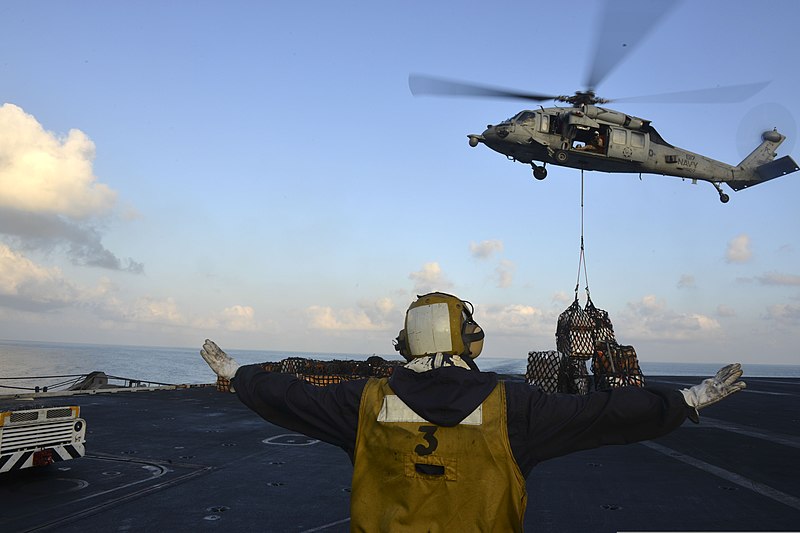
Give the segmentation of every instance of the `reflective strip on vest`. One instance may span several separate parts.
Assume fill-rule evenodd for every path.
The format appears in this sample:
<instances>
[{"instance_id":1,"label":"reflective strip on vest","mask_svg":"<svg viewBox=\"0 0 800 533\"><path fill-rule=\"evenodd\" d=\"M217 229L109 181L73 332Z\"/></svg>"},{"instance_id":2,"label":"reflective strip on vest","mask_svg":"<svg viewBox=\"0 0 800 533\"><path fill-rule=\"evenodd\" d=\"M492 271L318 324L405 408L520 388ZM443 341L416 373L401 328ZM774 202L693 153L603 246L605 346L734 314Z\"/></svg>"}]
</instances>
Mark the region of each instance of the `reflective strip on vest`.
<instances>
[{"instance_id":1,"label":"reflective strip on vest","mask_svg":"<svg viewBox=\"0 0 800 533\"><path fill-rule=\"evenodd\" d=\"M377 418L377 422L412 422L429 423L427 420L420 416L409 407L396 395L388 395L383 398L383 403ZM482 425L482 405L479 405L476 409L460 422L460 424L475 425Z\"/></svg>"}]
</instances>

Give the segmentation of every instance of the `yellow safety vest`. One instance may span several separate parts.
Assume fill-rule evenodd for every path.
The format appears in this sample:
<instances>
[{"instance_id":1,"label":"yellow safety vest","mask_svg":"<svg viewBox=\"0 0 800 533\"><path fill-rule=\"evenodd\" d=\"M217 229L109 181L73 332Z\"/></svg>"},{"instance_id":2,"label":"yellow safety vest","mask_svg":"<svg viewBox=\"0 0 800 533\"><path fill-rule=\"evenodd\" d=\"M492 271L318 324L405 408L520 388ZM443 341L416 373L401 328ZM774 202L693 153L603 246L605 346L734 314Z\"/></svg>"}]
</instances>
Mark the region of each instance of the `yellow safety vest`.
<instances>
[{"instance_id":1,"label":"yellow safety vest","mask_svg":"<svg viewBox=\"0 0 800 533\"><path fill-rule=\"evenodd\" d=\"M438 426L423 419L398 398L384 379L369 379L364 389L360 405L351 501L351 531L377 532L390 531L429 532L522 531L527 497L525 481L512 454L507 431L505 387L501 381L476 410L455 427Z\"/></svg>"}]
</instances>

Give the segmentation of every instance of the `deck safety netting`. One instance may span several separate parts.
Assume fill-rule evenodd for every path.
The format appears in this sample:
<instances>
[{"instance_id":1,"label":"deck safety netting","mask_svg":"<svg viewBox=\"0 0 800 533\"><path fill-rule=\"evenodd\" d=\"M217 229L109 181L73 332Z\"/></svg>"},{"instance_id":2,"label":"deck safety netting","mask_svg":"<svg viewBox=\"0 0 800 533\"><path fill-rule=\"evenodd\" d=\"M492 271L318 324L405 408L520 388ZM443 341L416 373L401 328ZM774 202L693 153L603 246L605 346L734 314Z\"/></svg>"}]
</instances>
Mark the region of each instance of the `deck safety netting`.
<instances>
[{"instance_id":1,"label":"deck safety netting","mask_svg":"<svg viewBox=\"0 0 800 533\"><path fill-rule=\"evenodd\" d=\"M319 386L323 386L349 380L372 377L390 377L397 366L402 366L406 362L394 361L389 361L377 356L372 356L365 361L347 360L333 360L327 361L308 358L292 357L273 362L265 362L260 365L267 371L280 373L291 374L312 384ZM230 380L217 378L217 390L224 391L230 391L231 387Z\"/></svg>"}]
</instances>

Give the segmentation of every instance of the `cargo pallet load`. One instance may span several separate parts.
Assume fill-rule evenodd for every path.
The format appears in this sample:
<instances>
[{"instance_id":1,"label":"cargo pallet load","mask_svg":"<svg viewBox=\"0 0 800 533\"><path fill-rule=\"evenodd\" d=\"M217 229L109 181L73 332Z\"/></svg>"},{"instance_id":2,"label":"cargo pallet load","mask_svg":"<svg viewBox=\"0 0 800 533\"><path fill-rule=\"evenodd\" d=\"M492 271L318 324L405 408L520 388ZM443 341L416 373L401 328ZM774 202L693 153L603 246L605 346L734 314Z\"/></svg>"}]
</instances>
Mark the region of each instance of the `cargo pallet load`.
<instances>
[{"instance_id":1,"label":"cargo pallet load","mask_svg":"<svg viewBox=\"0 0 800 533\"><path fill-rule=\"evenodd\" d=\"M607 312L595 307L587 293L586 307L581 308L578 298L559 316L556 332L556 351L529 351L525 382L539 387L549 393L585 394L592 390L605 390L628 385L644 386L644 377L639 366L635 350L632 346L618 344L614 336L613 326ZM587 372L586 361L591 361L592 376Z\"/></svg>"}]
</instances>

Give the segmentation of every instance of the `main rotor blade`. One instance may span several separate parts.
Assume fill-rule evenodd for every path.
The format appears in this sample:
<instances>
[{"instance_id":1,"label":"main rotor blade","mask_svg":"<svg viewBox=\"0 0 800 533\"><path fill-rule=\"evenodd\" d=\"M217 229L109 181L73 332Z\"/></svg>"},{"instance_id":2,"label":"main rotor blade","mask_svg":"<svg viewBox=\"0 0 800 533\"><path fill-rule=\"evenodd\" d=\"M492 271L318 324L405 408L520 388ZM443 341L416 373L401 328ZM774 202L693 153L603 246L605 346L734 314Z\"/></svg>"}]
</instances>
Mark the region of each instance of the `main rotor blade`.
<instances>
[{"instance_id":1,"label":"main rotor blade","mask_svg":"<svg viewBox=\"0 0 800 533\"><path fill-rule=\"evenodd\" d=\"M751 97L766 87L771 82L761 82L757 83L718 87L696 90L666 93L652 95L612 99L613 102L638 103L684 103L688 104L695 103L734 103L741 102Z\"/></svg>"},{"instance_id":2,"label":"main rotor blade","mask_svg":"<svg viewBox=\"0 0 800 533\"><path fill-rule=\"evenodd\" d=\"M558 96L522 92L474 84L410 73L408 82L411 93L415 96L433 95L485 97L508 98L541 101L553 100Z\"/></svg>"},{"instance_id":3,"label":"main rotor blade","mask_svg":"<svg viewBox=\"0 0 800 533\"><path fill-rule=\"evenodd\" d=\"M681 0L606 0L601 17L601 21L595 38L594 55L590 64L585 86L589 91L594 91L601 82L657 25Z\"/></svg>"}]
</instances>

